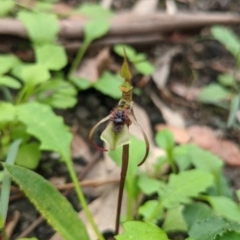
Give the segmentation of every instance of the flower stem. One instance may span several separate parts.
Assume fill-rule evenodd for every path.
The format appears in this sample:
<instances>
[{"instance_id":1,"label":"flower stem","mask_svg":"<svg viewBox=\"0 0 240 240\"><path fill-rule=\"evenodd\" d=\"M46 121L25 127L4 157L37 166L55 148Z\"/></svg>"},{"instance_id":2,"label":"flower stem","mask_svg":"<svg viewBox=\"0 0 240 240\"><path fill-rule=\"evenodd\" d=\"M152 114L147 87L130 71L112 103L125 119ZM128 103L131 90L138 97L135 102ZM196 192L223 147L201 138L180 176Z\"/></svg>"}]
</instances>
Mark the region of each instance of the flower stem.
<instances>
[{"instance_id":1,"label":"flower stem","mask_svg":"<svg viewBox=\"0 0 240 240\"><path fill-rule=\"evenodd\" d=\"M119 190L118 198L117 211L116 220L115 231L115 235L117 235L119 231L120 217L122 201L124 186L125 181L127 172L129 157L129 144L127 144L123 146L122 159L122 163L121 174Z\"/></svg>"},{"instance_id":2,"label":"flower stem","mask_svg":"<svg viewBox=\"0 0 240 240\"><path fill-rule=\"evenodd\" d=\"M78 198L81 204L87 218L92 227L96 234L99 240L104 240L104 238L100 232L97 226L94 221L93 217L89 209L85 198L81 187L78 180L76 173L73 167L72 161L70 159L66 161L66 163L69 173L74 185Z\"/></svg>"}]
</instances>

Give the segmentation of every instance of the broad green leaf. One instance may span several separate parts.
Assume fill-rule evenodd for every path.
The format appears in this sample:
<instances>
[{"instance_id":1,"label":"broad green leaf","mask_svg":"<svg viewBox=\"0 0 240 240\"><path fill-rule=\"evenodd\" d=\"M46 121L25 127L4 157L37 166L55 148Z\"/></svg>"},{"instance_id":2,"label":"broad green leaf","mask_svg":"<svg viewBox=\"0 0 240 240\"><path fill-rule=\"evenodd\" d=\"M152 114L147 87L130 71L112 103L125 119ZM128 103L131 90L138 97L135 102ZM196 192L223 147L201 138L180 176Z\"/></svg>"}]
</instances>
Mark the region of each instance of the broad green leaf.
<instances>
[{"instance_id":1,"label":"broad green leaf","mask_svg":"<svg viewBox=\"0 0 240 240\"><path fill-rule=\"evenodd\" d=\"M134 65L138 72L144 75L149 75L153 74L154 70L154 66L148 61L144 60L146 61L142 61L135 63L134 64Z\"/></svg>"},{"instance_id":2,"label":"broad green leaf","mask_svg":"<svg viewBox=\"0 0 240 240\"><path fill-rule=\"evenodd\" d=\"M153 224L145 222L131 221L130 221L123 224L124 232L125 233L115 236L116 240L128 240L132 239L143 240L149 239L147 240L168 240L168 238L165 232L160 228Z\"/></svg>"},{"instance_id":3,"label":"broad green leaf","mask_svg":"<svg viewBox=\"0 0 240 240\"><path fill-rule=\"evenodd\" d=\"M213 178L212 174L200 171L200 170L195 169L193 170L192 170L181 172L177 175L173 174L170 175L169 181L166 187L166 191L162 194L161 198L162 204L164 207L169 208L174 207L181 203L187 203L189 202L191 197L196 197L200 193L204 191L208 187L212 185L213 185Z\"/></svg>"},{"instance_id":4,"label":"broad green leaf","mask_svg":"<svg viewBox=\"0 0 240 240\"><path fill-rule=\"evenodd\" d=\"M218 78L218 82L224 86L228 87L232 87L236 86L237 82L233 75L227 74L220 74L219 76L218 74L217 80Z\"/></svg>"},{"instance_id":5,"label":"broad green leaf","mask_svg":"<svg viewBox=\"0 0 240 240\"><path fill-rule=\"evenodd\" d=\"M42 84L38 87L38 91L36 94L36 99L40 102L45 103L55 108L63 109L67 108L72 107L76 104L77 100L77 91L76 89L71 83L60 78L55 78Z\"/></svg>"},{"instance_id":6,"label":"broad green leaf","mask_svg":"<svg viewBox=\"0 0 240 240\"><path fill-rule=\"evenodd\" d=\"M59 27L58 23L57 18L55 15L48 13L38 13L34 12L20 11L18 15L18 19L22 21L27 30L31 40L35 43L40 44L48 43L52 43L56 41L58 30L59 32Z\"/></svg>"},{"instance_id":7,"label":"broad green leaf","mask_svg":"<svg viewBox=\"0 0 240 240\"><path fill-rule=\"evenodd\" d=\"M120 90L119 89L119 85L124 81L118 76L106 71L107 72L104 72L100 78L93 86L94 88L102 93L111 97L115 99L119 99L120 98L122 94Z\"/></svg>"},{"instance_id":8,"label":"broad green leaf","mask_svg":"<svg viewBox=\"0 0 240 240\"><path fill-rule=\"evenodd\" d=\"M74 107L77 102L77 98L75 96L71 96L62 94L57 93L59 94L53 94L51 97L43 99L40 102L47 104L53 107L54 108L62 109L66 109L69 108Z\"/></svg>"},{"instance_id":9,"label":"broad green leaf","mask_svg":"<svg viewBox=\"0 0 240 240\"><path fill-rule=\"evenodd\" d=\"M231 127L233 124L234 126L234 124L236 120L236 114L240 107L240 95L238 95L234 96L231 100L230 109L228 120L227 123L227 127Z\"/></svg>"},{"instance_id":10,"label":"broad green leaf","mask_svg":"<svg viewBox=\"0 0 240 240\"><path fill-rule=\"evenodd\" d=\"M230 96L230 92L228 91L220 85L218 84L213 83L203 88L200 93L198 98L200 99L198 100L204 103L213 103L220 102L226 99Z\"/></svg>"},{"instance_id":11,"label":"broad green leaf","mask_svg":"<svg viewBox=\"0 0 240 240\"><path fill-rule=\"evenodd\" d=\"M162 130L164 131L157 132L156 137L155 135L155 140L158 146L162 148L167 151L170 151L174 146L174 138L172 132L168 130Z\"/></svg>"},{"instance_id":12,"label":"broad green leaf","mask_svg":"<svg viewBox=\"0 0 240 240\"><path fill-rule=\"evenodd\" d=\"M9 54L5 54L7 55L0 55L0 75L2 75L8 72L13 66L19 62L19 61L16 56Z\"/></svg>"},{"instance_id":13,"label":"broad green leaf","mask_svg":"<svg viewBox=\"0 0 240 240\"><path fill-rule=\"evenodd\" d=\"M164 223L162 227L164 231L168 232L177 231L181 231L186 232L187 230L187 226L182 214L183 206L178 206L178 207L170 209L167 210L166 217L164 221Z\"/></svg>"},{"instance_id":14,"label":"broad green leaf","mask_svg":"<svg viewBox=\"0 0 240 240\"><path fill-rule=\"evenodd\" d=\"M87 3L83 3L85 4L81 4L81 5L76 11L81 14L94 19L108 18L112 16L114 14L108 9L106 9L99 5L100 4Z\"/></svg>"},{"instance_id":15,"label":"broad green leaf","mask_svg":"<svg viewBox=\"0 0 240 240\"><path fill-rule=\"evenodd\" d=\"M84 28L84 41L88 43L92 42L92 41L101 37L106 34L109 30L110 26L110 22L108 20L104 19L100 19L96 20L91 20L88 22L87 23Z\"/></svg>"},{"instance_id":16,"label":"broad green leaf","mask_svg":"<svg viewBox=\"0 0 240 240\"><path fill-rule=\"evenodd\" d=\"M183 216L187 224L188 228L189 228L197 222L210 216L214 214L212 209L206 204L201 202L193 202L193 203L185 205L182 214L183 212Z\"/></svg>"},{"instance_id":17,"label":"broad green leaf","mask_svg":"<svg viewBox=\"0 0 240 240\"><path fill-rule=\"evenodd\" d=\"M236 202L235 202L231 199L224 196L212 197L214 196L206 196L206 199L210 204L216 213L216 214L238 222L240 221L240 208Z\"/></svg>"},{"instance_id":18,"label":"broad green leaf","mask_svg":"<svg viewBox=\"0 0 240 240\"><path fill-rule=\"evenodd\" d=\"M10 122L15 120L16 116L16 108L13 104L5 102L0 101L0 126L3 122L4 123Z\"/></svg>"},{"instance_id":19,"label":"broad green leaf","mask_svg":"<svg viewBox=\"0 0 240 240\"><path fill-rule=\"evenodd\" d=\"M50 70L59 70L63 68L67 63L67 57L65 51L63 47L59 45L47 44L45 44L41 46L37 46L35 49L37 63L41 65Z\"/></svg>"},{"instance_id":20,"label":"broad green leaf","mask_svg":"<svg viewBox=\"0 0 240 240\"><path fill-rule=\"evenodd\" d=\"M82 239L89 239L84 225L73 208L63 195L57 191L49 182L39 175L30 170L22 167L5 164L4 166L7 171L11 176L14 181L19 185L26 195L33 203L42 215L57 232L65 239L71 240Z\"/></svg>"},{"instance_id":21,"label":"broad green leaf","mask_svg":"<svg viewBox=\"0 0 240 240\"><path fill-rule=\"evenodd\" d=\"M14 7L15 6L15 2L11 0L1 0L0 3L1 7L0 8L0 17L6 16Z\"/></svg>"},{"instance_id":22,"label":"broad green leaf","mask_svg":"<svg viewBox=\"0 0 240 240\"><path fill-rule=\"evenodd\" d=\"M138 210L138 214L142 216L144 220L148 219L151 215L151 214L156 208L158 204L158 201L156 200L149 200L143 204L140 206L139 206ZM157 218L158 219L154 219L153 223L157 221L157 220L161 220L163 217L163 212L160 212Z\"/></svg>"},{"instance_id":23,"label":"broad green leaf","mask_svg":"<svg viewBox=\"0 0 240 240\"><path fill-rule=\"evenodd\" d=\"M136 57L137 55L136 50L128 45L122 44L116 44L118 45L114 45L113 49L115 53L117 53L119 56L124 57L124 53L123 49L125 49L127 57L130 60L128 61L133 61Z\"/></svg>"},{"instance_id":24,"label":"broad green leaf","mask_svg":"<svg viewBox=\"0 0 240 240\"><path fill-rule=\"evenodd\" d=\"M197 146L193 145L191 145L189 149L189 151L192 163L195 167L203 171L209 172L212 173L216 173L220 171L222 169L223 165L223 161L220 159L215 155L208 151L204 150Z\"/></svg>"},{"instance_id":25,"label":"broad green leaf","mask_svg":"<svg viewBox=\"0 0 240 240\"><path fill-rule=\"evenodd\" d=\"M211 32L214 38L224 45L227 50L237 59L239 54L240 48L240 40L238 36L229 28L221 26L215 26L211 28Z\"/></svg>"},{"instance_id":26,"label":"broad green leaf","mask_svg":"<svg viewBox=\"0 0 240 240\"><path fill-rule=\"evenodd\" d=\"M240 233L234 232L227 232L222 235L217 237L216 240L239 240L240 238Z\"/></svg>"},{"instance_id":27,"label":"broad green leaf","mask_svg":"<svg viewBox=\"0 0 240 240\"><path fill-rule=\"evenodd\" d=\"M189 150L191 146L189 145L182 145L174 147L173 152L173 158L179 169L179 171L183 171L190 167L191 163L191 159L190 157Z\"/></svg>"},{"instance_id":28,"label":"broad green leaf","mask_svg":"<svg viewBox=\"0 0 240 240\"><path fill-rule=\"evenodd\" d=\"M28 103L21 105L17 106L17 113L19 120L25 124L27 128L27 132L31 134L37 138L41 142L40 149L54 151L60 154L60 155L65 161L70 159L70 144L72 139L72 135L64 124L62 117L56 115L49 106L35 102Z\"/></svg>"},{"instance_id":29,"label":"broad green leaf","mask_svg":"<svg viewBox=\"0 0 240 240\"><path fill-rule=\"evenodd\" d=\"M28 143L26 144L22 144L18 152L16 159L16 164L29 169L35 169L37 168L41 157L41 153L39 149L39 144L37 143Z\"/></svg>"},{"instance_id":30,"label":"broad green leaf","mask_svg":"<svg viewBox=\"0 0 240 240\"><path fill-rule=\"evenodd\" d=\"M240 226L238 223L219 217L215 216L211 216L206 219L201 220L195 223L191 228L189 232L189 236L194 239L197 240L215 240L217 236L220 236L224 233L230 231L234 231L240 233Z\"/></svg>"},{"instance_id":31,"label":"broad green leaf","mask_svg":"<svg viewBox=\"0 0 240 240\"><path fill-rule=\"evenodd\" d=\"M151 194L159 192L159 190L164 189L165 189L166 185L165 183L161 181L154 178L151 178L144 174L141 174L138 180L138 185L140 189L143 193L147 195L151 195Z\"/></svg>"},{"instance_id":32,"label":"broad green leaf","mask_svg":"<svg viewBox=\"0 0 240 240\"><path fill-rule=\"evenodd\" d=\"M12 129L11 134L11 139L17 140L15 139L20 139L22 140L22 144L25 143L30 140L31 136L26 132L26 127L22 124L19 123L19 124Z\"/></svg>"},{"instance_id":33,"label":"broad green leaf","mask_svg":"<svg viewBox=\"0 0 240 240\"><path fill-rule=\"evenodd\" d=\"M23 67L22 70L21 75L22 79L25 84L30 84L28 85L34 86L38 84L42 83L50 79L50 74L46 68L41 65L35 64L31 64L33 65L28 65Z\"/></svg>"},{"instance_id":34,"label":"broad green leaf","mask_svg":"<svg viewBox=\"0 0 240 240\"><path fill-rule=\"evenodd\" d=\"M89 80L85 79L72 76L71 76L70 80L74 85L81 90L85 90L91 87L91 82Z\"/></svg>"},{"instance_id":35,"label":"broad green leaf","mask_svg":"<svg viewBox=\"0 0 240 240\"><path fill-rule=\"evenodd\" d=\"M21 86L20 82L13 78L9 76L0 76L0 85L2 85L13 89L17 89L21 88Z\"/></svg>"}]
</instances>

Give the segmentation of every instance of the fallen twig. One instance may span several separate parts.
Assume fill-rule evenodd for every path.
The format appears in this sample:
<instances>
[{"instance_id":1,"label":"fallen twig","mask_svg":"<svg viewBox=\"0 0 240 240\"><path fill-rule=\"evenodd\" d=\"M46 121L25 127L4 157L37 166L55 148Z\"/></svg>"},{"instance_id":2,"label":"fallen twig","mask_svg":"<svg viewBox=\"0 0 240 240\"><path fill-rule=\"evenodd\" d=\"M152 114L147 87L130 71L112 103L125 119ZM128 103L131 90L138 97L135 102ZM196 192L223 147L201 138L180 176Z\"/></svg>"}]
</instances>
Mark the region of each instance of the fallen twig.
<instances>
[{"instance_id":1,"label":"fallen twig","mask_svg":"<svg viewBox=\"0 0 240 240\"><path fill-rule=\"evenodd\" d=\"M175 31L195 29L214 24L240 24L240 15L232 13L223 13L191 12L189 13L179 12L174 15L170 15L162 12L155 13L148 15L142 15L125 12L127 13L120 13L111 18L111 26L107 36L127 36L131 35L133 36L137 34L142 35L156 33L163 33ZM84 26L88 20L82 17L77 18L64 19L59 21L60 30L59 34L59 38L63 40L78 39L82 39ZM19 20L6 18L4 19L0 19L0 35L11 35L25 38L29 37L23 24Z\"/></svg>"}]
</instances>

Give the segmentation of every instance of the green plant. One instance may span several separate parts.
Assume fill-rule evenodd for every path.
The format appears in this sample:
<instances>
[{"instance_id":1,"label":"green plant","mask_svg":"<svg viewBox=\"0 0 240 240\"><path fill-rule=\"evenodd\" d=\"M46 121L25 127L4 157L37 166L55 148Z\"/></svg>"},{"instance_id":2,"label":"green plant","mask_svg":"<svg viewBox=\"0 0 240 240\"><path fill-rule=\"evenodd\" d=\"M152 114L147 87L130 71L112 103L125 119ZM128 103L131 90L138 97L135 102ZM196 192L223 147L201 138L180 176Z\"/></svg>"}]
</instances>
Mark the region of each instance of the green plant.
<instances>
[{"instance_id":1,"label":"green plant","mask_svg":"<svg viewBox=\"0 0 240 240\"><path fill-rule=\"evenodd\" d=\"M225 73L219 75L217 79L219 83L213 83L203 88L199 96L199 100L204 103L210 103L224 108L229 109L229 115L227 123L227 127L236 126L240 126L236 120L236 113L240 107L240 97L239 93L240 89L240 85L234 73L230 74L231 73ZM236 69L237 67L236 73L240 68L240 57L239 59L240 51L240 38L230 29L226 27L218 26L211 27L211 31L213 38L220 42L234 57L236 60Z\"/></svg>"},{"instance_id":2,"label":"green plant","mask_svg":"<svg viewBox=\"0 0 240 240\"><path fill-rule=\"evenodd\" d=\"M148 155L149 149L149 144L146 136L142 128L138 123L133 111L132 90L131 79L132 77L129 68L126 55L125 48L124 51L124 60L120 72L121 77L125 80L123 84L119 87L122 93L122 96L116 108L112 110L111 114L103 119L94 126L90 132L89 136L89 140L92 145L97 149L103 151L108 151L95 145L92 141L92 137L96 129L100 124L109 120L109 123L101 135L101 139L107 143L110 149L114 150L122 145L122 152L121 157L122 161L121 174L118 199L115 232L115 234L118 234L119 229L121 206L122 202L123 190L127 174L133 178L135 174L135 169L132 173L133 167L130 168L131 172L127 173L129 161L129 144L130 140L129 131L129 126L133 123L139 127L144 137L145 143L145 151L143 159L137 166L140 166L146 159ZM128 214L131 217L132 198L129 198L128 203ZM132 190L135 190L131 183L128 181L126 186Z\"/></svg>"}]
</instances>

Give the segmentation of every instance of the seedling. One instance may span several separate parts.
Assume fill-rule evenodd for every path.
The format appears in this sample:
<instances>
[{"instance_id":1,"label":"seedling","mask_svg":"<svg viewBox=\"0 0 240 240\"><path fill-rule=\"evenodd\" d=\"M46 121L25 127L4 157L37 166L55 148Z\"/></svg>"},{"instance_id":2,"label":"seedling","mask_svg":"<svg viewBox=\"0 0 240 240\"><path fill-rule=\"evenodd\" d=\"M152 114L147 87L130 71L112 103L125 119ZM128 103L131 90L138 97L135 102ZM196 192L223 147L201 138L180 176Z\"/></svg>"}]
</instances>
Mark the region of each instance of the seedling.
<instances>
[{"instance_id":1,"label":"seedling","mask_svg":"<svg viewBox=\"0 0 240 240\"><path fill-rule=\"evenodd\" d=\"M236 120L236 113L240 107L240 94L239 96L240 86L239 82L236 78L235 73L231 74L222 74L217 77L218 83L213 83L208 86L204 87L200 93L199 100L204 103L210 103L224 108L229 109L229 115L227 123L227 127L235 126L240 127ZM226 27L218 26L213 26L211 31L213 38L220 42L236 59L236 73L240 68L240 39L233 31Z\"/></svg>"}]
</instances>

